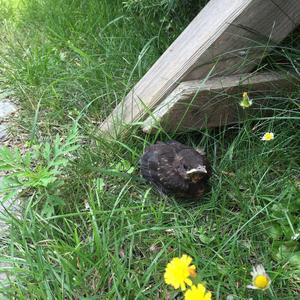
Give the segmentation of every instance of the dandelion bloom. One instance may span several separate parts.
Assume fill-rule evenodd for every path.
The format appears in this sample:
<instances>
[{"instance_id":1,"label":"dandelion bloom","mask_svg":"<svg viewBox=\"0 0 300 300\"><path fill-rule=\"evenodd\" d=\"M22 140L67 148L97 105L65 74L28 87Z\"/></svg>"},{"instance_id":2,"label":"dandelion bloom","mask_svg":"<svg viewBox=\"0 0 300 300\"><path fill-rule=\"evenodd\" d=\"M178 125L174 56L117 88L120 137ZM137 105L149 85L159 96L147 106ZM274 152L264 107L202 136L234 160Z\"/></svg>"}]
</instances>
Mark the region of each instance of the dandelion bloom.
<instances>
[{"instance_id":1,"label":"dandelion bloom","mask_svg":"<svg viewBox=\"0 0 300 300\"><path fill-rule=\"evenodd\" d=\"M265 141L269 141L274 139L274 133L270 132L266 132L261 139L261 140Z\"/></svg>"},{"instance_id":2,"label":"dandelion bloom","mask_svg":"<svg viewBox=\"0 0 300 300\"><path fill-rule=\"evenodd\" d=\"M243 93L242 102L241 100L240 105L243 109L248 108L252 105L253 102L249 97L247 92L245 92Z\"/></svg>"},{"instance_id":3,"label":"dandelion bloom","mask_svg":"<svg viewBox=\"0 0 300 300\"><path fill-rule=\"evenodd\" d=\"M172 259L170 263L167 264L165 272L164 277L166 284L173 286L176 289L181 288L182 292L186 290L186 285L191 286L192 282L190 278L188 277L194 277L196 274L196 268L193 264L191 266L192 258L186 255L182 255L182 257L177 257Z\"/></svg>"},{"instance_id":4,"label":"dandelion bloom","mask_svg":"<svg viewBox=\"0 0 300 300\"><path fill-rule=\"evenodd\" d=\"M269 276L266 272L263 266L264 265L258 265L255 267L253 267L253 271L251 272L252 278L252 285L248 285L247 288L255 289L259 289L263 290L268 289L271 283L271 280Z\"/></svg>"},{"instance_id":5,"label":"dandelion bloom","mask_svg":"<svg viewBox=\"0 0 300 300\"><path fill-rule=\"evenodd\" d=\"M184 299L187 300L210 300L212 299L212 295L210 291L206 291L206 290L203 284L199 284L196 286L194 285L189 289L185 292Z\"/></svg>"}]
</instances>

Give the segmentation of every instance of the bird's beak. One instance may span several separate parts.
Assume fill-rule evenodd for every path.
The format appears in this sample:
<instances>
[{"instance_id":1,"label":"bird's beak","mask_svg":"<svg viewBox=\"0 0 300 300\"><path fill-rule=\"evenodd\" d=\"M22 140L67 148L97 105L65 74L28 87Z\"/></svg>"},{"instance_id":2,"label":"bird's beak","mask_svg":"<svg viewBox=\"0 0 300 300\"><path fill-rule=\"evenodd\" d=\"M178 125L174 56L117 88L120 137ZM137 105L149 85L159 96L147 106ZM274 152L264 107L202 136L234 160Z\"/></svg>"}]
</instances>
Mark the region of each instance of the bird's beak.
<instances>
[{"instance_id":1,"label":"bird's beak","mask_svg":"<svg viewBox=\"0 0 300 300\"><path fill-rule=\"evenodd\" d=\"M199 166L196 168L194 168L186 172L186 174L190 175L188 174L202 173L206 174L207 172L206 167L204 166Z\"/></svg>"}]
</instances>

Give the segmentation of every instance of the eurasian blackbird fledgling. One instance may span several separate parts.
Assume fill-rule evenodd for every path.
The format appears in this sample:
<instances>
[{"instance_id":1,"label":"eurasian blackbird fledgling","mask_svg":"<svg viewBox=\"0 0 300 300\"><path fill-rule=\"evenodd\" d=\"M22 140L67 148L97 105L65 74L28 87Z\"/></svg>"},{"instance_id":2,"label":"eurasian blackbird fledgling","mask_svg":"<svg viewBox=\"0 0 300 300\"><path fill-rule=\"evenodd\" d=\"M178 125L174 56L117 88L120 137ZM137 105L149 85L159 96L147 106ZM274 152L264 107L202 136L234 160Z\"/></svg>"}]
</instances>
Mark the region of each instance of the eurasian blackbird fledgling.
<instances>
[{"instance_id":1,"label":"eurasian blackbird fledgling","mask_svg":"<svg viewBox=\"0 0 300 300\"><path fill-rule=\"evenodd\" d=\"M140 160L141 175L148 181L149 181L162 193L182 198L191 198L198 199L202 197L208 186L208 180L211 175L211 169L208 161L204 154L190 147L175 141L170 141L168 142L159 142L145 149L144 153Z\"/></svg>"}]
</instances>

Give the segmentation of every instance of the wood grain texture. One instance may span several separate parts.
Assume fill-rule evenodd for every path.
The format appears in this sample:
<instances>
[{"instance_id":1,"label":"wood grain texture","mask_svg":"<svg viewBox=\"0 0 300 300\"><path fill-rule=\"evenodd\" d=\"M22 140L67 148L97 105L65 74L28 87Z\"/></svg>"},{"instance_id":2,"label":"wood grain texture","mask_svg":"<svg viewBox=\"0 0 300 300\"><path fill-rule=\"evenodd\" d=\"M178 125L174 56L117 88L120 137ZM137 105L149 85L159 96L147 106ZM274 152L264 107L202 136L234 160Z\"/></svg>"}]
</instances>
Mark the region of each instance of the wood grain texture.
<instances>
[{"instance_id":1,"label":"wood grain texture","mask_svg":"<svg viewBox=\"0 0 300 300\"><path fill-rule=\"evenodd\" d=\"M210 75L222 75L249 72L270 49L284 38L296 27L300 24L300 0L294 0L211 0L157 61L102 124L99 129L115 134L123 123L129 124L138 120L142 120L147 116L147 112L151 111L183 81L204 78L214 68Z\"/></svg>"},{"instance_id":2,"label":"wood grain texture","mask_svg":"<svg viewBox=\"0 0 300 300\"><path fill-rule=\"evenodd\" d=\"M296 80L291 75L266 72L268 73L234 75L217 77L207 80L197 80L182 82L154 111L143 123L143 131L148 133L155 132L157 128L162 127L165 131L178 132L182 132L199 129L205 127L216 127L222 125L236 122L243 119L245 111L247 114L255 111L258 112L262 108L267 106L268 98L263 97L265 94L277 96L284 90L293 90L296 86ZM244 111L239 105L244 91L248 91L250 97L254 100L254 104L251 108Z\"/></svg>"}]
</instances>

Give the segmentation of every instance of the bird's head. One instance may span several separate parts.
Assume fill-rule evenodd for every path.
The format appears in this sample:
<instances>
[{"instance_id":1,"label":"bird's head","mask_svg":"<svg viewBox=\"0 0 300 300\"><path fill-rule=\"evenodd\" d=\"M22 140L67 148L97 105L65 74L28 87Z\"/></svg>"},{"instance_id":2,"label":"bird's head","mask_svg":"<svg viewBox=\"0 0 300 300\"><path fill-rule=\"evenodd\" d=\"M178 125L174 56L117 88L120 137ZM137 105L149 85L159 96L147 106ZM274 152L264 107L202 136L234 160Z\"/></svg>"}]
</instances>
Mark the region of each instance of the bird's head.
<instances>
[{"instance_id":1,"label":"bird's head","mask_svg":"<svg viewBox=\"0 0 300 300\"><path fill-rule=\"evenodd\" d=\"M197 157L187 156L181 161L181 173L184 178L195 183L200 182L203 177L207 175L208 171L201 157Z\"/></svg>"},{"instance_id":2,"label":"bird's head","mask_svg":"<svg viewBox=\"0 0 300 300\"><path fill-rule=\"evenodd\" d=\"M180 172L183 177L188 180L194 182L192 183L196 183L202 180L202 178L207 176L208 175L208 171L202 155L194 151L190 151L181 156L180 165Z\"/></svg>"},{"instance_id":3,"label":"bird's head","mask_svg":"<svg viewBox=\"0 0 300 300\"><path fill-rule=\"evenodd\" d=\"M186 178L190 179L191 181L195 183L200 181L206 174L207 176L207 170L205 166L204 165L200 165L196 167L186 171Z\"/></svg>"}]
</instances>

